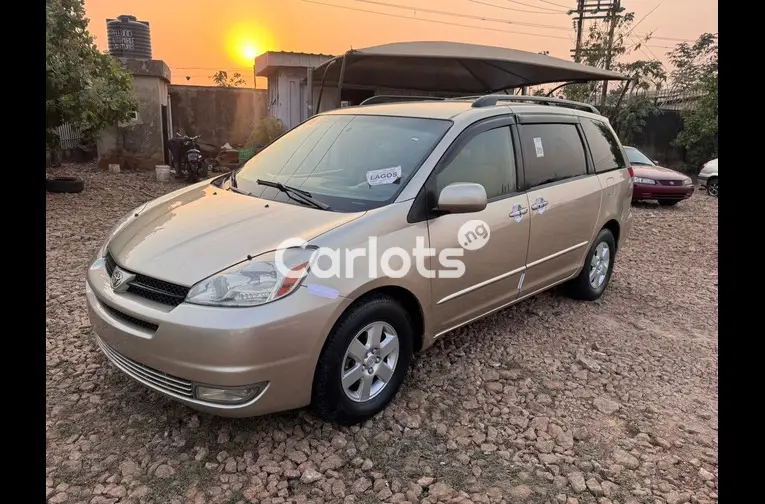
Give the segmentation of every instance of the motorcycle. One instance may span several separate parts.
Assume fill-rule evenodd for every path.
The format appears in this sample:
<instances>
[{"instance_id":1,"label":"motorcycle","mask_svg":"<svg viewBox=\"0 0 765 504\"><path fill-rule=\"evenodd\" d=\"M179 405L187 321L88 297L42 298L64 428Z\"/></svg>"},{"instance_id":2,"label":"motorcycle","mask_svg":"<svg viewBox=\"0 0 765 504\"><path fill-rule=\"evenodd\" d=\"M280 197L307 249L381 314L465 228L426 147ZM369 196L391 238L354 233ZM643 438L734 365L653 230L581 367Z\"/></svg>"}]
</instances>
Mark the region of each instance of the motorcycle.
<instances>
[{"instance_id":1,"label":"motorcycle","mask_svg":"<svg viewBox=\"0 0 765 504\"><path fill-rule=\"evenodd\" d=\"M186 135L176 132L175 137L170 140L171 165L175 171L177 178L186 178L190 183L194 183L207 176L208 166L203 160L202 153L198 141L200 135L190 137Z\"/></svg>"}]
</instances>

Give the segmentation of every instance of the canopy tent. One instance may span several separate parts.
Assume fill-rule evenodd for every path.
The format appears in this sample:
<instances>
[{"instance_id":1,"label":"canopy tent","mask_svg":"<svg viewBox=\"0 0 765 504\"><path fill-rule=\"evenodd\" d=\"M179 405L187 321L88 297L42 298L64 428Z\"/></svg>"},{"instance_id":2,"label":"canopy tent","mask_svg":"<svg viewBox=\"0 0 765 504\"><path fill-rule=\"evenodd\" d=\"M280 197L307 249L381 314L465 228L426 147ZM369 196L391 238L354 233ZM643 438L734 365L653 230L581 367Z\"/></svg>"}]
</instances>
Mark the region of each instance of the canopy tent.
<instances>
[{"instance_id":1,"label":"canopy tent","mask_svg":"<svg viewBox=\"0 0 765 504\"><path fill-rule=\"evenodd\" d=\"M506 48L451 42L400 42L349 51L316 67L313 72L315 83L341 88L347 86L402 89L435 93L450 93L483 94L534 85L555 82L576 82L606 80L630 80L626 75L540 54Z\"/></svg>"}]
</instances>

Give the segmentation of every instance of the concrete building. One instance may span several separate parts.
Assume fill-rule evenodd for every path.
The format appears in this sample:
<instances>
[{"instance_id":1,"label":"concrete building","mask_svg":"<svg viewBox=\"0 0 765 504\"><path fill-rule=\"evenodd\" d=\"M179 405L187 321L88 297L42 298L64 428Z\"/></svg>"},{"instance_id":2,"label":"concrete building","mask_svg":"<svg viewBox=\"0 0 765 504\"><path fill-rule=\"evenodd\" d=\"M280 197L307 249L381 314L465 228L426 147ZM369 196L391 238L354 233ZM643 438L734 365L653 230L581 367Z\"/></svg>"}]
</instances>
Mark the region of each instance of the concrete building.
<instances>
[{"instance_id":1,"label":"concrete building","mask_svg":"<svg viewBox=\"0 0 765 504\"><path fill-rule=\"evenodd\" d=\"M313 68L333 58L335 56L322 54L286 52L266 52L255 59L255 76L268 77L268 90L267 107L268 115L280 119L288 129L295 127L314 113L312 109L317 97L318 87L321 77L313 74ZM335 93L327 93L322 99L322 110L329 110L340 106ZM313 88L314 93L308 92Z\"/></svg>"},{"instance_id":2,"label":"concrete building","mask_svg":"<svg viewBox=\"0 0 765 504\"><path fill-rule=\"evenodd\" d=\"M97 141L99 167L106 167L112 163L119 163L123 169L154 169L157 164L167 163L166 143L173 131L169 91L171 75L169 67L162 60L152 60L125 58L117 58L121 66L133 76L133 88L139 104L138 109L129 121L104 130Z\"/></svg>"}]
</instances>

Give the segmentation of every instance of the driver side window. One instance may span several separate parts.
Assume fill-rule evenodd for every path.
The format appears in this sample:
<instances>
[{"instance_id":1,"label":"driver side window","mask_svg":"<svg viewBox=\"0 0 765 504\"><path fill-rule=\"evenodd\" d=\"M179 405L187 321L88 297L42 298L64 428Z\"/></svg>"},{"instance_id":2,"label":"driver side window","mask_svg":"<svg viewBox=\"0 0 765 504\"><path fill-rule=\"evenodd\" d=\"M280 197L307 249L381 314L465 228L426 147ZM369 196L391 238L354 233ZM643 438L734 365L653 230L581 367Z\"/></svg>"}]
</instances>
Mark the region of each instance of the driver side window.
<instances>
[{"instance_id":1,"label":"driver side window","mask_svg":"<svg viewBox=\"0 0 765 504\"><path fill-rule=\"evenodd\" d=\"M437 176L436 183L438 193L449 184L457 182L478 183L484 187L489 200L513 193L517 190L516 170L514 153L509 125L485 131L475 136L464 145L460 151Z\"/></svg>"}]
</instances>

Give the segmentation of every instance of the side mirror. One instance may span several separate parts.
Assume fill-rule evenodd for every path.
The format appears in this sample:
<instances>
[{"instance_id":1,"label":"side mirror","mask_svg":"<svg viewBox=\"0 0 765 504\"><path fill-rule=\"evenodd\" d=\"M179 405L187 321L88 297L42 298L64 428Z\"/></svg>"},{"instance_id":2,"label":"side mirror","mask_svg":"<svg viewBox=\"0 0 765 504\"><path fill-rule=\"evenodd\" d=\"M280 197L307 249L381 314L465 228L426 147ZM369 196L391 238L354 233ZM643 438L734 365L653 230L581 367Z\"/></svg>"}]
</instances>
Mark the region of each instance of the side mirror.
<instances>
[{"instance_id":1,"label":"side mirror","mask_svg":"<svg viewBox=\"0 0 765 504\"><path fill-rule=\"evenodd\" d=\"M438 198L437 208L439 212L448 213L470 213L482 211L487 207L487 196L483 186L476 183L452 183L442 189Z\"/></svg>"},{"instance_id":2,"label":"side mirror","mask_svg":"<svg viewBox=\"0 0 765 504\"><path fill-rule=\"evenodd\" d=\"M654 160L651 161L656 165L660 165L660 162L659 161L654 159Z\"/></svg>"}]
</instances>

